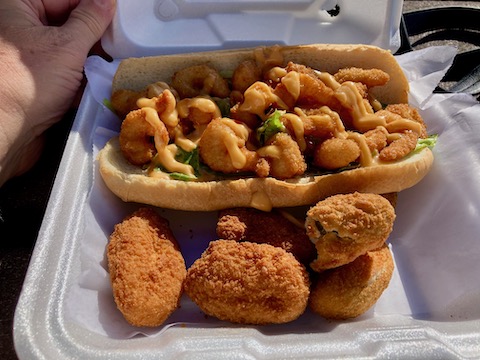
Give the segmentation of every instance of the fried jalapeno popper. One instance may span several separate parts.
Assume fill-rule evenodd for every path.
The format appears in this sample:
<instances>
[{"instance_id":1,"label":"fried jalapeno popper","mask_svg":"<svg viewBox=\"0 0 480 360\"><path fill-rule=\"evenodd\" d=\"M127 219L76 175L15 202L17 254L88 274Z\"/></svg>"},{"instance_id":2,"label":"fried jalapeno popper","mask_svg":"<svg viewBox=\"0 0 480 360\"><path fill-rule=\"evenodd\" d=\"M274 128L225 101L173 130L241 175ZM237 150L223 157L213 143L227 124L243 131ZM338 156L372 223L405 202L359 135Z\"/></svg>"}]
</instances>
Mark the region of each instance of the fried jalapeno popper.
<instances>
[{"instance_id":1,"label":"fried jalapeno popper","mask_svg":"<svg viewBox=\"0 0 480 360\"><path fill-rule=\"evenodd\" d=\"M257 243L266 243L283 249L293 254L302 264L307 265L314 259L316 255L315 246L310 240L306 233L302 222L289 216L285 216L279 211L263 212L259 210L250 208L234 208L220 211L216 229L217 235L220 239L240 241L247 241Z\"/></svg>"},{"instance_id":2,"label":"fried jalapeno popper","mask_svg":"<svg viewBox=\"0 0 480 360\"><path fill-rule=\"evenodd\" d=\"M169 227L168 221L158 215L153 209L141 208L115 226L107 248L108 265L115 303L127 321L134 326L159 326L177 309L183 290L183 282L186 276L186 268L176 240Z\"/></svg>"},{"instance_id":3,"label":"fried jalapeno popper","mask_svg":"<svg viewBox=\"0 0 480 360\"><path fill-rule=\"evenodd\" d=\"M371 308L377 301L388 286L392 276L394 267L393 259L389 247L385 245L378 250L369 251L358 257L352 262L337 268L322 272L313 287L309 301L309 305L312 311L323 317L330 319L347 319L356 317L361 315Z\"/></svg>"},{"instance_id":4,"label":"fried jalapeno popper","mask_svg":"<svg viewBox=\"0 0 480 360\"><path fill-rule=\"evenodd\" d=\"M185 292L205 313L219 319L242 324L274 324L290 322L299 317L304 311L308 302L310 282L306 269L297 261L293 255L280 248L269 245L246 242L239 243L232 240L218 240L212 242L199 259L189 268L185 282Z\"/></svg>"},{"instance_id":5,"label":"fried jalapeno popper","mask_svg":"<svg viewBox=\"0 0 480 360\"><path fill-rule=\"evenodd\" d=\"M317 272L347 264L368 251L376 249L383 245L392 231L396 215L392 205L385 197L374 194L352 193L354 194L336 195L319 202L308 211L305 225L307 234L315 245L318 255L316 260L311 263L311 268Z\"/></svg>"}]
</instances>

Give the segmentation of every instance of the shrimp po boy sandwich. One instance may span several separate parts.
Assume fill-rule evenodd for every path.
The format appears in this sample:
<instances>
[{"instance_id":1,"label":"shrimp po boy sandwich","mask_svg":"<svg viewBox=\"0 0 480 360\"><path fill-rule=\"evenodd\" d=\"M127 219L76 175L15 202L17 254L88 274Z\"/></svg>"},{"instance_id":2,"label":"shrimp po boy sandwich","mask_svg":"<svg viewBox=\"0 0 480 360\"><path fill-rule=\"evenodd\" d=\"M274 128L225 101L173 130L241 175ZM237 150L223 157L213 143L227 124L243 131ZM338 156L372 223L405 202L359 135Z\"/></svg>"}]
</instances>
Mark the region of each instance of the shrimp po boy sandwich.
<instances>
[{"instance_id":1,"label":"shrimp po boy sandwich","mask_svg":"<svg viewBox=\"0 0 480 360\"><path fill-rule=\"evenodd\" d=\"M354 192L386 193L397 192L415 185L428 173L433 161L426 127L417 110L408 105L408 82L392 54L377 47L360 45L306 45L302 46L280 46L128 59L122 61L113 80L111 105L122 120L119 136L111 139L100 152L98 157L101 176L110 190L123 200L179 210L208 211L236 207L252 207L268 211L272 208L308 205L334 194Z\"/></svg>"}]
</instances>

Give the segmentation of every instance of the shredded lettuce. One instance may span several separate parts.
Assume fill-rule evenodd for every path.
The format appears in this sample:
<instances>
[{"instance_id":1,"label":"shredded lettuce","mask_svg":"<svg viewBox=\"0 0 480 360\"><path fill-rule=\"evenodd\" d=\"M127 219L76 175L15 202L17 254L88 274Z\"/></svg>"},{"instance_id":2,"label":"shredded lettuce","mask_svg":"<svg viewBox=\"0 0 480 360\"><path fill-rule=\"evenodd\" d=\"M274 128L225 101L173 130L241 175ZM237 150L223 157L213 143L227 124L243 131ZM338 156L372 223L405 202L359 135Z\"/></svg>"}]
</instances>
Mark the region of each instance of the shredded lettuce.
<instances>
[{"instance_id":1,"label":"shredded lettuce","mask_svg":"<svg viewBox=\"0 0 480 360\"><path fill-rule=\"evenodd\" d=\"M110 100L106 98L104 98L103 101L103 105L107 107L108 109L114 113L116 113Z\"/></svg>"},{"instance_id":2,"label":"shredded lettuce","mask_svg":"<svg viewBox=\"0 0 480 360\"><path fill-rule=\"evenodd\" d=\"M273 114L265 120L263 124L258 128L256 133L257 139L262 146L274 135L277 133L287 131L284 125L281 121L282 112L276 109Z\"/></svg>"},{"instance_id":3,"label":"shredded lettuce","mask_svg":"<svg viewBox=\"0 0 480 360\"><path fill-rule=\"evenodd\" d=\"M196 179L197 178L186 174L175 172L171 173L169 173L169 177L174 180L187 181L191 181Z\"/></svg>"},{"instance_id":4,"label":"shredded lettuce","mask_svg":"<svg viewBox=\"0 0 480 360\"><path fill-rule=\"evenodd\" d=\"M178 148L175 158L178 162L192 166L194 170L195 176L191 176L186 174L173 172L168 175L173 179L184 181L188 181L195 180L199 173L200 166L200 162L198 148L195 148L192 152L188 152L179 147Z\"/></svg>"},{"instance_id":5,"label":"shredded lettuce","mask_svg":"<svg viewBox=\"0 0 480 360\"><path fill-rule=\"evenodd\" d=\"M416 148L414 150L415 154L416 153L422 150L427 147L432 148L435 146L438 138L438 134L434 134L432 135L431 135L426 138L420 138L417 142Z\"/></svg>"},{"instance_id":6,"label":"shredded lettuce","mask_svg":"<svg viewBox=\"0 0 480 360\"><path fill-rule=\"evenodd\" d=\"M196 180L200 173L201 164L200 162L198 150L197 148L190 152L186 151L179 147L178 146L176 154L175 160L181 163L189 165L194 169L194 175L189 175L177 172L170 172L159 163L156 168L163 172L168 174L169 177L175 180L187 181L191 181Z\"/></svg>"},{"instance_id":7,"label":"shredded lettuce","mask_svg":"<svg viewBox=\"0 0 480 360\"><path fill-rule=\"evenodd\" d=\"M230 117L230 99L226 98L214 98L214 100L217 106L219 107L222 117Z\"/></svg>"},{"instance_id":8,"label":"shredded lettuce","mask_svg":"<svg viewBox=\"0 0 480 360\"><path fill-rule=\"evenodd\" d=\"M198 148L195 148L192 152L188 152L184 150L180 147L178 147L175 158L175 160L184 164L188 164L192 166L194 169L198 169L199 165L199 157Z\"/></svg>"}]
</instances>

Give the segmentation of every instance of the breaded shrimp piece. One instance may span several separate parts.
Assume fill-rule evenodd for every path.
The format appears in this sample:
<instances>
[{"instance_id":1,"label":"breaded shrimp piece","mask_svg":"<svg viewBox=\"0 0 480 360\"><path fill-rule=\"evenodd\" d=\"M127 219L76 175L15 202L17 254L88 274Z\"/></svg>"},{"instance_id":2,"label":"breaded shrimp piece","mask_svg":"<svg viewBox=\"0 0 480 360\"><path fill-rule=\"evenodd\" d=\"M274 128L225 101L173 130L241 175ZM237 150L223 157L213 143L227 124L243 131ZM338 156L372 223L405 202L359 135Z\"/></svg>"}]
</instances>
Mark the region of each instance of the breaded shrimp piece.
<instances>
[{"instance_id":1,"label":"breaded shrimp piece","mask_svg":"<svg viewBox=\"0 0 480 360\"><path fill-rule=\"evenodd\" d=\"M348 81L359 82L364 84L368 87L381 86L386 84L390 79L389 74L379 69L365 69L352 67L350 68L340 69L334 76L337 81L341 83Z\"/></svg>"},{"instance_id":2,"label":"breaded shrimp piece","mask_svg":"<svg viewBox=\"0 0 480 360\"><path fill-rule=\"evenodd\" d=\"M414 132L410 131L405 131L400 138L395 140L386 147L380 151L379 155L379 159L383 161L395 161L401 159L411 153L415 149L417 142L418 138L418 134Z\"/></svg>"},{"instance_id":3,"label":"breaded shrimp piece","mask_svg":"<svg viewBox=\"0 0 480 360\"><path fill-rule=\"evenodd\" d=\"M178 96L174 90L169 87L169 85L163 82L158 82L147 85L147 87L139 91L135 91L127 89L119 89L112 93L111 99L110 104L111 102L112 107L120 118L124 119L129 112L138 109L137 101L141 98L149 98L158 97L164 90L168 89L173 92L175 96Z\"/></svg>"},{"instance_id":4,"label":"breaded shrimp piece","mask_svg":"<svg viewBox=\"0 0 480 360\"><path fill-rule=\"evenodd\" d=\"M249 87L257 81L260 81L262 78L262 70L253 59L249 59L240 63L235 70L232 76L232 89L242 93L246 91L248 87Z\"/></svg>"},{"instance_id":5,"label":"breaded shrimp piece","mask_svg":"<svg viewBox=\"0 0 480 360\"><path fill-rule=\"evenodd\" d=\"M112 107L117 115L123 120L130 111L138 109L137 100L141 98L146 96L147 92L146 90L140 91L134 91L126 89L120 89L112 93L110 102Z\"/></svg>"},{"instance_id":6,"label":"breaded shrimp piece","mask_svg":"<svg viewBox=\"0 0 480 360\"><path fill-rule=\"evenodd\" d=\"M317 259L309 265L312 269L319 272L349 263L368 251L381 247L385 242L392 231L395 218L394 208L387 199L380 195L360 193L341 195L335 195L319 202L308 211L305 224L307 233L311 241L315 243L317 251Z\"/></svg>"},{"instance_id":7,"label":"breaded shrimp piece","mask_svg":"<svg viewBox=\"0 0 480 360\"><path fill-rule=\"evenodd\" d=\"M296 260L293 255L280 248L271 245L246 242L239 243L232 240L218 240L212 242L199 259L189 268L184 285L186 294L194 301L205 314L227 321L244 324L270 324L290 322L298 318L304 311L308 302L310 283L306 268Z\"/></svg>"},{"instance_id":8,"label":"breaded shrimp piece","mask_svg":"<svg viewBox=\"0 0 480 360\"><path fill-rule=\"evenodd\" d=\"M360 157L360 148L354 140L338 138L329 138L315 148L314 157L314 164L319 167L329 170L333 170L348 166L351 163Z\"/></svg>"},{"instance_id":9,"label":"breaded shrimp piece","mask_svg":"<svg viewBox=\"0 0 480 360\"><path fill-rule=\"evenodd\" d=\"M428 136L427 131L427 127L423 119L417 109L409 106L409 104L389 104L385 109L385 110L395 114L399 115L404 118L415 121L421 124L422 128L422 131L420 135L421 138L425 138Z\"/></svg>"},{"instance_id":10,"label":"breaded shrimp piece","mask_svg":"<svg viewBox=\"0 0 480 360\"><path fill-rule=\"evenodd\" d=\"M266 158L270 166L270 175L278 179L287 179L302 175L306 170L307 166L298 144L289 134L281 132L271 137L268 141L265 147L258 149L257 152L260 156Z\"/></svg>"},{"instance_id":11,"label":"breaded shrimp piece","mask_svg":"<svg viewBox=\"0 0 480 360\"><path fill-rule=\"evenodd\" d=\"M198 145L200 156L205 164L215 171L226 173L248 172L256 170L259 159L257 152L248 149L247 145L250 129L246 126L227 118L216 118L211 121L205 129Z\"/></svg>"},{"instance_id":12,"label":"breaded shrimp piece","mask_svg":"<svg viewBox=\"0 0 480 360\"><path fill-rule=\"evenodd\" d=\"M147 120L147 113L143 109L138 109L128 113L122 123L119 138L120 147L123 155L131 164L141 166L151 161L156 153L155 145L153 139L155 135L155 129ZM167 129L165 133L168 138Z\"/></svg>"},{"instance_id":13,"label":"breaded shrimp piece","mask_svg":"<svg viewBox=\"0 0 480 360\"><path fill-rule=\"evenodd\" d=\"M135 326L146 326L153 327L161 324L177 309L182 292L182 285L186 275L186 266L176 240L169 227L168 221L157 214L154 210L147 208L141 208L115 226L107 248L107 258L114 299L118 308L129 323Z\"/></svg>"},{"instance_id":14,"label":"breaded shrimp piece","mask_svg":"<svg viewBox=\"0 0 480 360\"><path fill-rule=\"evenodd\" d=\"M387 146L387 138L388 132L385 128L381 127L376 128L368 131L364 133L364 135L366 139L367 145L372 153L376 151L377 152L381 151L383 149Z\"/></svg>"},{"instance_id":15,"label":"breaded shrimp piece","mask_svg":"<svg viewBox=\"0 0 480 360\"><path fill-rule=\"evenodd\" d=\"M283 81L276 86L274 92L291 108L298 106L304 108L318 108L325 105L333 109L338 109L340 105L339 101L335 96L334 90L327 86L317 75L313 69L303 65L290 62L285 69L289 73L293 72L298 73L299 94L291 93L288 86Z\"/></svg>"},{"instance_id":16,"label":"breaded shrimp piece","mask_svg":"<svg viewBox=\"0 0 480 360\"><path fill-rule=\"evenodd\" d=\"M300 227L295 224L277 211L265 212L250 208L235 208L220 211L216 229L217 236L222 239L239 241L247 241L257 243L265 243L282 248L288 252L292 253L302 264L308 265L316 256L316 251L314 246L306 234L304 227Z\"/></svg>"},{"instance_id":17,"label":"breaded shrimp piece","mask_svg":"<svg viewBox=\"0 0 480 360\"><path fill-rule=\"evenodd\" d=\"M172 86L178 93L181 98L192 98L201 95L209 95L221 98L225 98L229 96L230 92L227 81L223 78L217 70L205 64L201 64L183 68L175 73L172 78Z\"/></svg>"},{"instance_id":18,"label":"breaded shrimp piece","mask_svg":"<svg viewBox=\"0 0 480 360\"><path fill-rule=\"evenodd\" d=\"M385 245L379 249L370 251L348 264L334 269L328 270L320 274L312 289L311 295L309 301L309 306L312 311L323 317L330 319L347 319L356 317L361 315L374 305L388 286L392 276L394 268L393 259L389 247Z\"/></svg>"}]
</instances>

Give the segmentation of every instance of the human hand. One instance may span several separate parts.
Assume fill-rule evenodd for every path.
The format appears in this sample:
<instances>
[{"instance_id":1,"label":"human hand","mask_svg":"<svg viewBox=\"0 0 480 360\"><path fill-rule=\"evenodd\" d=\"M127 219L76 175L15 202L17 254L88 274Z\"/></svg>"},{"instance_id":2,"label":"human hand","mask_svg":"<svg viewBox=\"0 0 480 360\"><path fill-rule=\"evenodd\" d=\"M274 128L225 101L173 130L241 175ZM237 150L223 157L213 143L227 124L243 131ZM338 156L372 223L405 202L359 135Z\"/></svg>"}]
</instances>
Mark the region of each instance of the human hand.
<instances>
[{"instance_id":1,"label":"human hand","mask_svg":"<svg viewBox=\"0 0 480 360\"><path fill-rule=\"evenodd\" d=\"M60 120L71 104L83 78L83 66L89 51L100 38L112 19L115 9L115 0L2 0L0 6L0 186L7 180L28 170L38 158L42 145L42 135L48 127Z\"/></svg>"}]
</instances>

